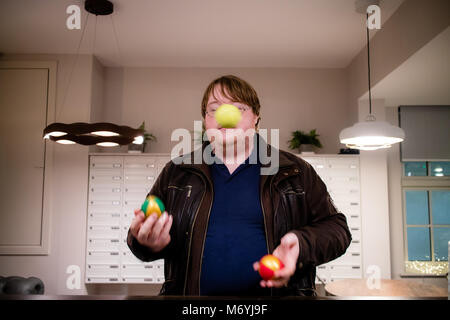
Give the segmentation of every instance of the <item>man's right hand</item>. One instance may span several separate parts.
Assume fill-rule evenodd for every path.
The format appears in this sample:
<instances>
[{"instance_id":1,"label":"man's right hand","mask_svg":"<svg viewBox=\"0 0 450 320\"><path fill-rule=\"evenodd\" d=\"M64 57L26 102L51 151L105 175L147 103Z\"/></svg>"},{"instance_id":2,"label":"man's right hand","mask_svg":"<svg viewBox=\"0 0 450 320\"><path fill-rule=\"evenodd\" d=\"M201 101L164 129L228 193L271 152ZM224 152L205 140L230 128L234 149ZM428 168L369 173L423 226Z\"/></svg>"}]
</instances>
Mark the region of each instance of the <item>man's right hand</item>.
<instances>
[{"instance_id":1,"label":"man's right hand","mask_svg":"<svg viewBox=\"0 0 450 320\"><path fill-rule=\"evenodd\" d=\"M169 232L173 221L173 216L169 215L166 211L161 215L159 219L156 213L151 214L146 220L145 215L139 208L134 211L135 217L131 223L130 230L132 234L140 244L149 248L155 253L160 251L166 247L170 243L171 239Z\"/></svg>"}]
</instances>

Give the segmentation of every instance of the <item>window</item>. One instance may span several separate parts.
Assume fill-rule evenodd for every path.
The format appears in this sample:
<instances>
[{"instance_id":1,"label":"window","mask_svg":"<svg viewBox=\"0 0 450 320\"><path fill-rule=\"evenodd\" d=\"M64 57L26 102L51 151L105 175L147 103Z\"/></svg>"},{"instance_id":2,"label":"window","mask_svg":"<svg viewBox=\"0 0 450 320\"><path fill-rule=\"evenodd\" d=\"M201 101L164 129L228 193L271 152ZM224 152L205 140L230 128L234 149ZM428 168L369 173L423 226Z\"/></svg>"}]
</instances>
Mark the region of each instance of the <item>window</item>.
<instances>
[{"instance_id":1,"label":"window","mask_svg":"<svg viewBox=\"0 0 450 320\"><path fill-rule=\"evenodd\" d=\"M450 161L409 161L403 163L403 176L402 181L405 235L405 268L407 273L415 273L440 275L448 273L448 243L450 239Z\"/></svg>"}]
</instances>

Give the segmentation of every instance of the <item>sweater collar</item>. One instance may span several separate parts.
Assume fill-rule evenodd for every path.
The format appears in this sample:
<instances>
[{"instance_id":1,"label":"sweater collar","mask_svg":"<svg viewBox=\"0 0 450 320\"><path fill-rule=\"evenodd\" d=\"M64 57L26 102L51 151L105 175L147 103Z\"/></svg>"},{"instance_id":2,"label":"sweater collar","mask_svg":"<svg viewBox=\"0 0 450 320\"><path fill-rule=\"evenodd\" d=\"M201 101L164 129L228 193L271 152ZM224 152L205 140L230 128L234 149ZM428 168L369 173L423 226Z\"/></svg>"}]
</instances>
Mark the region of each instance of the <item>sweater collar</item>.
<instances>
[{"instance_id":1,"label":"sweater collar","mask_svg":"<svg viewBox=\"0 0 450 320\"><path fill-rule=\"evenodd\" d=\"M295 163L287 157L278 149L267 143L263 137L257 133L255 133L255 141L254 148L252 153L265 149L266 153L261 155L262 152L257 152L258 160L261 164L261 168L268 168L272 165L271 159L271 155L278 156L279 168L289 167L295 165ZM194 169L209 173L209 166L204 160L203 155L206 149L208 149L207 152L211 152L211 147L209 141L205 141L202 145L201 150L195 150L178 158L178 162L180 167Z\"/></svg>"}]
</instances>

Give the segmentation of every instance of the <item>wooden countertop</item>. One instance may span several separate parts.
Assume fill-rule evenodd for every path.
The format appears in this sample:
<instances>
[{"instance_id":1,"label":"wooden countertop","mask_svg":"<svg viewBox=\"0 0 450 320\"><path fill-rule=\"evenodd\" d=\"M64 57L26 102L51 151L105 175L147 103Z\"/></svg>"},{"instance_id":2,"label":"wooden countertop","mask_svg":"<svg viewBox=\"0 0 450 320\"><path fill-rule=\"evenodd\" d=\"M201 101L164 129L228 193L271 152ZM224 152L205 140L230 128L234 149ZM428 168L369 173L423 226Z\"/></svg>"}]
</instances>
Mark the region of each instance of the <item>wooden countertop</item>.
<instances>
[{"instance_id":1,"label":"wooden countertop","mask_svg":"<svg viewBox=\"0 0 450 320\"><path fill-rule=\"evenodd\" d=\"M381 279L379 283L379 288L375 287L371 288L376 283L373 281L368 281L368 279L348 279L331 282L325 285L325 293L335 296L373 296L396 297L448 297L448 289L432 285L409 280L399 280Z\"/></svg>"}]
</instances>

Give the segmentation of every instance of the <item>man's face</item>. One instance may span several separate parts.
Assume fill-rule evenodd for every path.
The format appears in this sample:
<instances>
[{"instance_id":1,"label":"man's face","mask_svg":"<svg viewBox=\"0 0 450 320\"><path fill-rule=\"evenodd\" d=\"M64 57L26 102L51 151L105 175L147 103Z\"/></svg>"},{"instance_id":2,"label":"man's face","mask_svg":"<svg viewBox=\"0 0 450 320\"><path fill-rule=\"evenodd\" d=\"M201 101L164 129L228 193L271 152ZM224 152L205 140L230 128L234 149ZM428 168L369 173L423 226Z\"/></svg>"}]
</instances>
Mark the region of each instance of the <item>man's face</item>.
<instances>
[{"instance_id":1,"label":"man's face","mask_svg":"<svg viewBox=\"0 0 450 320\"><path fill-rule=\"evenodd\" d=\"M223 137L223 144L231 144L235 142L234 135L239 134L240 128L244 134L250 132L255 129L258 120L258 116L254 114L252 108L244 103L233 101L224 96L221 91L219 86L216 86L211 94L210 94L206 108L207 113L205 116L205 126L206 130L211 129L215 129L219 130ZM239 108L244 110L241 115L241 120L236 126L236 128L222 128L217 122L214 116L211 116L209 111L218 110L216 109L223 104L231 104Z\"/></svg>"}]
</instances>

